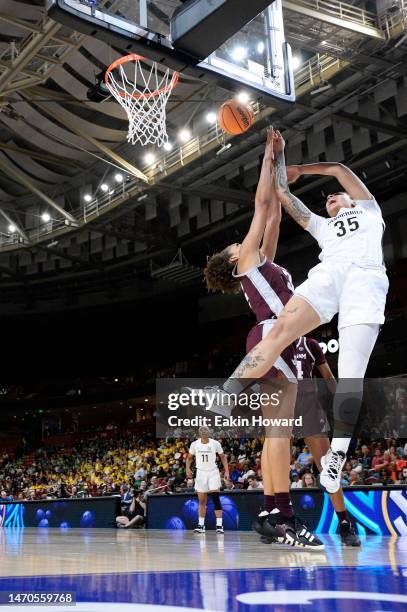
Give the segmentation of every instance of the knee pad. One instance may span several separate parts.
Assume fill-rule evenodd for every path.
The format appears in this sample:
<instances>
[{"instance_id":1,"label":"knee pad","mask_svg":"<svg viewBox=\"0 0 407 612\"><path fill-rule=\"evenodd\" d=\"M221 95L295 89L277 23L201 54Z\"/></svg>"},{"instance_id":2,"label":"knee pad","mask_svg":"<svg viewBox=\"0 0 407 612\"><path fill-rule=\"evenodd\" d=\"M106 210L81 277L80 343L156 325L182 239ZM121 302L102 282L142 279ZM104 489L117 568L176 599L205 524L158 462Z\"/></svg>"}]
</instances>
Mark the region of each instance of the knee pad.
<instances>
[{"instance_id":1,"label":"knee pad","mask_svg":"<svg viewBox=\"0 0 407 612\"><path fill-rule=\"evenodd\" d=\"M333 411L335 420L353 426L357 423L359 417L363 396L363 392L356 390L356 391L337 394L334 399L334 406Z\"/></svg>"},{"instance_id":2,"label":"knee pad","mask_svg":"<svg viewBox=\"0 0 407 612\"><path fill-rule=\"evenodd\" d=\"M211 494L214 504L215 511L216 510L221 510L222 508L220 500L220 496L219 492L218 492L211 493Z\"/></svg>"}]
</instances>

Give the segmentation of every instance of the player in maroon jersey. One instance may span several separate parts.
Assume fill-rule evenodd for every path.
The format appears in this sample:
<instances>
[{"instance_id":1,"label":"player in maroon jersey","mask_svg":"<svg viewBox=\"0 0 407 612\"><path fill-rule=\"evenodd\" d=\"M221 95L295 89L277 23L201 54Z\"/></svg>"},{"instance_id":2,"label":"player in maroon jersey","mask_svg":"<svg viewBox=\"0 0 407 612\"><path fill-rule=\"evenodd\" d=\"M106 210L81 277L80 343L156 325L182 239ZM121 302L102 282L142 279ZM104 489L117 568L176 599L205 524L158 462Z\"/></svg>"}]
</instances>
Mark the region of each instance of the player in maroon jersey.
<instances>
[{"instance_id":1,"label":"player in maroon jersey","mask_svg":"<svg viewBox=\"0 0 407 612\"><path fill-rule=\"evenodd\" d=\"M315 367L319 372L326 381L333 395L336 389L336 381L319 343L313 338L308 338L301 336L297 341L295 347L295 354L297 366L297 380L311 379ZM325 455L330 447L328 435L307 435L307 426L313 427L313 421L327 418L319 403L315 387L305 390L302 395L300 382L300 391L296 404L300 404L299 411L303 417L305 442L310 450L317 467L321 471L321 457ZM329 495L339 520L339 532L342 542L348 546L360 546L360 541L355 533L346 510L343 492L341 488L335 493ZM318 429L318 423L316 428L310 430L312 434Z\"/></svg>"},{"instance_id":2,"label":"player in maroon jersey","mask_svg":"<svg viewBox=\"0 0 407 612\"><path fill-rule=\"evenodd\" d=\"M273 130L269 129L260 178L256 193L254 214L250 228L242 244L233 244L211 257L205 270L206 284L210 290L228 293L236 293L242 290L258 322L248 335L247 350L251 350L269 331L275 323L279 314L293 294L292 278L285 269L274 263L279 233L281 208L273 190L272 176ZM282 438L274 432L267 432L262 454L262 470L264 485L264 508L255 524L256 530L263 535L280 536L279 542L305 548L324 549L322 542L294 517L289 492L288 466L290 462L290 430ZM295 344L285 348L264 379L282 378L286 380L284 399L285 405L279 407L284 414L293 415L297 386L295 360ZM217 406L218 413L229 416L233 408L229 406Z\"/></svg>"}]
</instances>

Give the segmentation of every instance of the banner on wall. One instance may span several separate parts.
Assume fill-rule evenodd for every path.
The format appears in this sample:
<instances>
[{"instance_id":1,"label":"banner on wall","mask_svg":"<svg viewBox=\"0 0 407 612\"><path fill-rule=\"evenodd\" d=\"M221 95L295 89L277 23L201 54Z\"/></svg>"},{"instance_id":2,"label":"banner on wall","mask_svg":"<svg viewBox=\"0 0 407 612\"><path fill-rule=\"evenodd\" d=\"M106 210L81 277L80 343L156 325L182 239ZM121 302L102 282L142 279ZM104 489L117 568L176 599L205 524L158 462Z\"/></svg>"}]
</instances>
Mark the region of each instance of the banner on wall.
<instances>
[{"instance_id":1,"label":"banner on wall","mask_svg":"<svg viewBox=\"0 0 407 612\"><path fill-rule=\"evenodd\" d=\"M64 529L75 528L107 528L116 526L115 518L119 512L120 506L120 496L74 499L43 500L20 502L7 502L0 505L0 527L35 527L46 528L51 527Z\"/></svg>"},{"instance_id":2,"label":"banner on wall","mask_svg":"<svg viewBox=\"0 0 407 612\"><path fill-rule=\"evenodd\" d=\"M346 506L359 534L394 535L407 535L407 487L375 487L352 487L344 490ZM192 494L148 495L147 518L147 527L158 529L192 529L198 524L198 503L197 496ZM292 500L295 511L315 533L333 534L337 531L338 519L327 494L318 489L291 489ZM223 522L226 530L251 530L251 525L258 512L263 500L263 492L251 491L223 491L220 496L223 512ZM213 502L209 494L206 521L207 529L215 528L215 519Z\"/></svg>"}]
</instances>

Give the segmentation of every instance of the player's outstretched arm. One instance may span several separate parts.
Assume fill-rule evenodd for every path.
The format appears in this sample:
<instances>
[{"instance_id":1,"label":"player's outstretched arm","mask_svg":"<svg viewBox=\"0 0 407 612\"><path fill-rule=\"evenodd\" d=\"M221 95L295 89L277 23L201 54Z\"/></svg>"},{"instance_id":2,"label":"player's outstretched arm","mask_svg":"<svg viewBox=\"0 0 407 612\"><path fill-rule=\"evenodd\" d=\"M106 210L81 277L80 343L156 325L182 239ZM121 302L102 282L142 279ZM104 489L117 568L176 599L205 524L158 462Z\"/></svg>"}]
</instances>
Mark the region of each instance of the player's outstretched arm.
<instances>
[{"instance_id":1,"label":"player's outstretched arm","mask_svg":"<svg viewBox=\"0 0 407 612\"><path fill-rule=\"evenodd\" d=\"M269 261L273 262L275 258L278 243L281 218L281 204L275 188L275 177L273 171L272 182L272 188L270 194L270 203L268 208L265 231L264 232L263 239L261 247L261 251Z\"/></svg>"},{"instance_id":2,"label":"player's outstretched arm","mask_svg":"<svg viewBox=\"0 0 407 612\"><path fill-rule=\"evenodd\" d=\"M307 226L311 217L311 211L306 207L304 203L291 193L288 184L284 153L285 141L278 131L276 132L278 139L274 141L274 160L276 183L276 191L282 205L289 215L306 230Z\"/></svg>"},{"instance_id":3,"label":"player's outstretched arm","mask_svg":"<svg viewBox=\"0 0 407 612\"><path fill-rule=\"evenodd\" d=\"M291 166L287 167L289 183L293 182L303 175L316 175L331 176L336 178L343 188L353 200L369 200L374 198L365 185L350 168L340 163L332 162L322 162L320 163Z\"/></svg>"},{"instance_id":4,"label":"player's outstretched arm","mask_svg":"<svg viewBox=\"0 0 407 612\"><path fill-rule=\"evenodd\" d=\"M242 243L239 256L238 268L237 270L239 274L243 274L251 267L259 263L259 251L266 225L270 203L270 195L272 188L272 179L273 143L274 133L273 128L269 128L267 136L267 141L258 185L255 198L255 209L252 221L248 232Z\"/></svg>"}]
</instances>

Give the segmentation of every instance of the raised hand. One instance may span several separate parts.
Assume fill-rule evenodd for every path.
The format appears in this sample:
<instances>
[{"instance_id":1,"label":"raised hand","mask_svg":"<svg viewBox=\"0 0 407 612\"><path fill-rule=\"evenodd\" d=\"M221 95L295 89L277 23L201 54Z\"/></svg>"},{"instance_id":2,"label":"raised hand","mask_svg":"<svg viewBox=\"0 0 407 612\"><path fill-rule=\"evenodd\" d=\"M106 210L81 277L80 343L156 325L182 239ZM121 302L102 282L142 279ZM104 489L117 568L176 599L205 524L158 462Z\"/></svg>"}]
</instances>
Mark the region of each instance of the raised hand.
<instances>
[{"instance_id":1,"label":"raised hand","mask_svg":"<svg viewBox=\"0 0 407 612\"><path fill-rule=\"evenodd\" d=\"M274 154L280 154L284 153L285 145L285 141L279 130L274 131L274 139L273 146Z\"/></svg>"},{"instance_id":2,"label":"raised hand","mask_svg":"<svg viewBox=\"0 0 407 612\"><path fill-rule=\"evenodd\" d=\"M301 175L298 166L294 165L292 166L287 166L286 169L287 179L289 184L293 183L298 180L298 179Z\"/></svg>"}]
</instances>

